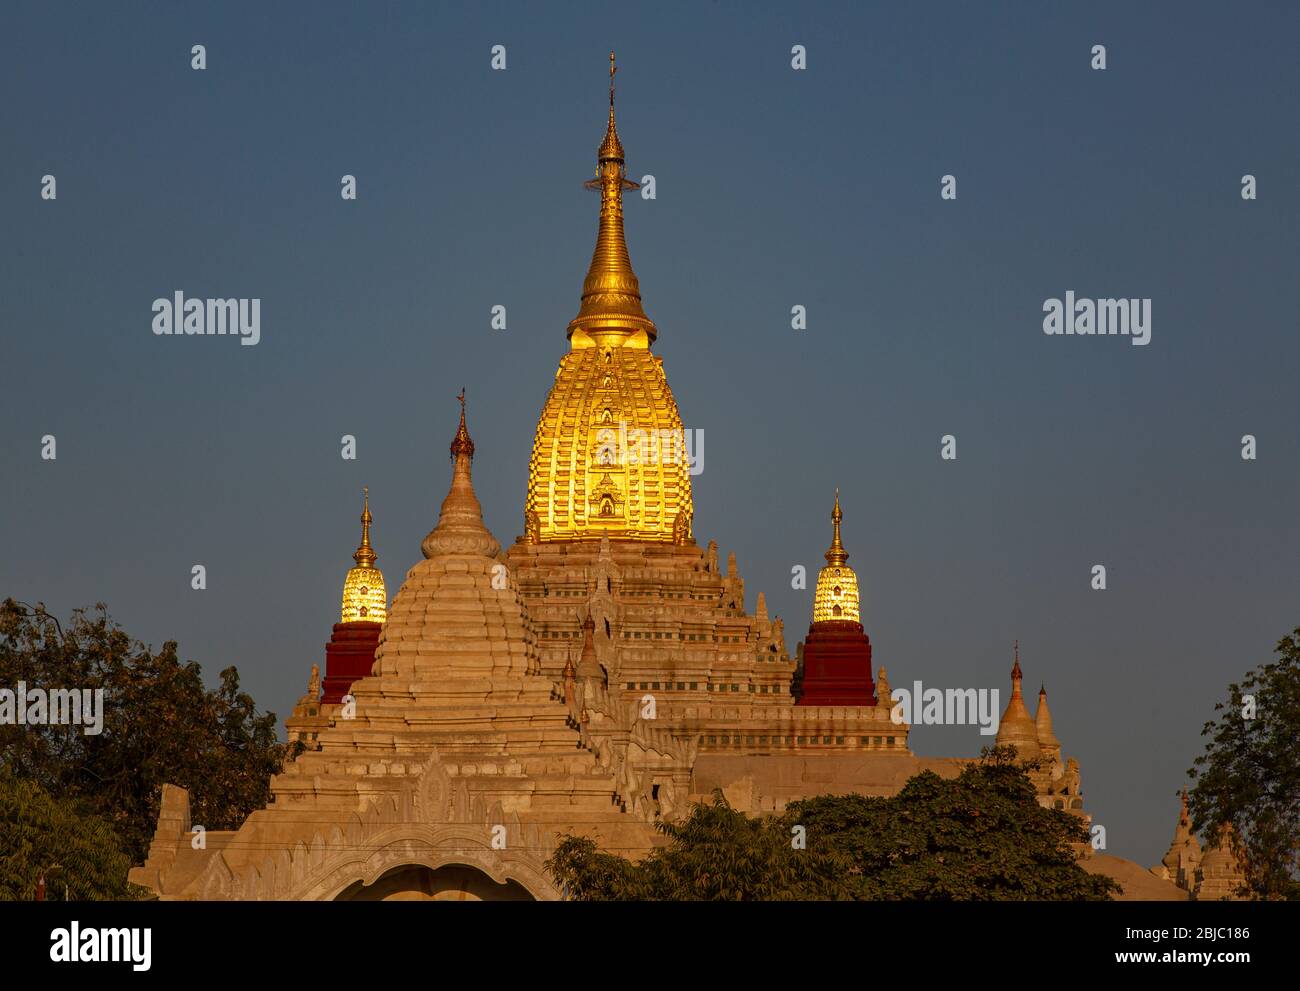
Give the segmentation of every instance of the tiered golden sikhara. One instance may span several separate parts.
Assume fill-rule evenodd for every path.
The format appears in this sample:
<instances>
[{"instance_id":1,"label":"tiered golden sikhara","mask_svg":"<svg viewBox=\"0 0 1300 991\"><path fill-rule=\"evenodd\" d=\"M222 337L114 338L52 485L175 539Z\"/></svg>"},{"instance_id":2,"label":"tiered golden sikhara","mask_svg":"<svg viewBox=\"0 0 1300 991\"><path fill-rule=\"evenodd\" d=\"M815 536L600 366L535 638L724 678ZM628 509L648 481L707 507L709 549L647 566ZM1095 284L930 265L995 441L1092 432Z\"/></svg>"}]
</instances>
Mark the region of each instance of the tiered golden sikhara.
<instances>
[{"instance_id":1,"label":"tiered golden sikhara","mask_svg":"<svg viewBox=\"0 0 1300 991\"><path fill-rule=\"evenodd\" d=\"M377 556L370 543L369 531L373 518L368 506L368 488L366 488L362 518L362 541L354 555L356 566L349 570L345 579L341 604L340 623L365 622L384 623L386 616L387 602L386 589L382 572L374 566Z\"/></svg>"},{"instance_id":2,"label":"tiered golden sikhara","mask_svg":"<svg viewBox=\"0 0 1300 991\"><path fill-rule=\"evenodd\" d=\"M692 543L692 503L688 460L681 419L659 359L648 350L658 335L656 327L643 311L638 281L632 269L623 231L622 193L640 186L626 178L623 147L617 133L614 112L614 58L611 52L609 116L606 135L599 149L596 177L585 185L601 192L599 235L584 285L579 313L567 327L571 351L563 359L537 425L525 509L525 538L532 543L603 538Z\"/></svg>"},{"instance_id":3,"label":"tiered golden sikhara","mask_svg":"<svg viewBox=\"0 0 1300 991\"><path fill-rule=\"evenodd\" d=\"M840 526L842 518L837 488L832 516L833 530L833 541L825 556L828 565L819 572L815 593L813 615L813 622L838 621L860 622L860 606L858 580L854 571L847 566L848 554L841 542Z\"/></svg>"}]
</instances>

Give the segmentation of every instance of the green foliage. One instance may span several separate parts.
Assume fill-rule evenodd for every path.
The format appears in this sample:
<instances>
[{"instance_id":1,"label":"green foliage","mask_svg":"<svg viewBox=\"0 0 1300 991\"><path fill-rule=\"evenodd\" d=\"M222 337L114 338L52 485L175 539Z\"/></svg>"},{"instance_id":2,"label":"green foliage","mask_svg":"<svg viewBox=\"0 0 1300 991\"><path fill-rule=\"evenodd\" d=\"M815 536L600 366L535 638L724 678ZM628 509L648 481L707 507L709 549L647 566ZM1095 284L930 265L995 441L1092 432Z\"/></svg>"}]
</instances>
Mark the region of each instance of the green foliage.
<instances>
[{"instance_id":1,"label":"green foliage","mask_svg":"<svg viewBox=\"0 0 1300 991\"><path fill-rule=\"evenodd\" d=\"M595 842L587 837L567 836L562 838L552 856L546 863L546 868L571 899L579 901L604 901L637 900L642 897L639 893L639 878L636 867L624 858L599 851Z\"/></svg>"},{"instance_id":2,"label":"green foliage","mask_svg":"<svg viewBox=\"0 0 1300 991\"><path fill-rule=\"evenodd\" d=\"M1113 880L1083 871L1071 845L1089 842L1087 830L1076 816L1039 806L1032 783L1010 749L995 749L950 780L929 772L915 776L896 797L823 796L794 803L779 817L750 817L735 811L716 793L712 805L695 805L681 823L659 826L669 842L636 864L599 850L590 838L567 837L546 866L556 880L575 900L1105 900L1120 889ZM805 830L806 849L795 847L796 826Z\"/></svg>"},{"instance_id":3,"label":"green foliage","mask_svg":"<svg viewBox=\"0 0 1300 991\"><path fill-rule=\"evenodd\" d=\"M1278 659L1249 672L1241 683L1229 684L1226 701L1215 704L1218 720L1206 722L1201 735L1208 738L1205 753L1196 759L1189 775L1196 782L1190 794L1189 808L1195 828L1208 837L1217 836L1224 826L1233 825L1238 856L1245 870L1248 890L1260 898L1300 899L1300 627L1280 640L1276 648ZM1255 699L1253 719L1246 711L1245 695Z\"/></svg>"},{"instance_id":4,"label":"green foliage","mask_svg":"<svg viewBox=\"0 0 1300 991\"><path fill-rule=\"evenodd\" d=\"M103 731L90 736L77 726L0 726L0 766L106 821L121 839L126 854L133 863L142 863L154 831L164 782L188 788L193 822L210 830L235 828L249 813L269 801L269 779L300 746L278 743L275 713L258 714L252 697L240 691L236 668L225 668L215 691L204 686L198 663L179 661L175 642L167 642L157 653L131 638L110 620L102 604L91 614L78 609L66 631L42 608L31 609L7 599L0 607L0 685L13 688L20 679L31 688L104 689Z\"/></svg>"},{"instance_id":5,"label":"green foliage","mask_svg":"<svg viewBox=\"0 0 1300 991\"><path fill-rule=\"evenodd\" d=\"M40 876L46 877L46 900L123 899L138 897L144 891L126 881L129 861L111 827L97 816L86 815L76 803L55 798L31 781L18 778L11 772L0 767L0 900L34 900Z\"/></svg>"},{"instance_id":6,"label":"green foliage","mask_svg":"<svg viewBox=\"0 0 1300 991\"><path fill-rule=\"evenodd\" d=\"M1088 831L1078 817L1038 805L1033 785L1009 748L994 748L949 780L927 770L909 780L898 794L890 797L822 796L791 804L783 815L784 822L806 826L809 848L826 844L848 858L853 866L849 882L855 898L875 900L1105 900L1120 889L1113 880L1083 871L1070 844L1089 843Z\"/></svg>"},{"instance_id":7,"label":"green foliage","mask_svg":"<svg viewBox=\"0 0 1300 991\"><path fill-rule=\"evenodd\" d=\"M751 818L732 809L719 791L711 804L694 804L680 823L657 825L669 842L636 864L615 855L599 852L592 839L570 836L562 840L546 867L574 900L696 901L817 900L846 899L851 895L842 878L851 866L832 850L794 850L791 831L777 819Z\"/></svg>"}]
</instances>

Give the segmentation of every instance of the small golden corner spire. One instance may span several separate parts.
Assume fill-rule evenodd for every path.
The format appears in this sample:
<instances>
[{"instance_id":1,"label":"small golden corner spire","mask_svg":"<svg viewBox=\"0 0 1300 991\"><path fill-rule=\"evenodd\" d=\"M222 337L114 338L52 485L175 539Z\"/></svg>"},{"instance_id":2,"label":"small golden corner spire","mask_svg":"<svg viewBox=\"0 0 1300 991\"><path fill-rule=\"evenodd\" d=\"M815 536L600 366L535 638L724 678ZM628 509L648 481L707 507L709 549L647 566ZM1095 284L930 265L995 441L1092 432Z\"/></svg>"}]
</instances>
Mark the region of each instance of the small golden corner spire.
<instances>
[{"instance_id":1,"label":"small golden corner spire","mask_svg":"<svg viewBox=\"0 0 1300 991\"><path fill-rule=\"evenodd\" d=\"M363 513L361 517L362 527L362 537L360 545L353 556L358 567L365 568L372 568L377 560L377 555L371 546L369 532L373 518L368 505L368 486L363 488L364 496Z\"/></svg>"},{"instance_id":2,"label":"small golden corner spire","mask_svg":"<svg viewBox=\"0 0 1300 991\"><path fill-rule=\"evenodd\" d=\"M831 517L833 525L833 539L830 547L825 554L827 564L819 573L814 597L813 622L837 621L860 622L861 618L858 580L854 572L847 564L848 554L841 541L840 527L843 515L839 503L839 493L837 486L834 506Z\"/></svg>"},{"instance_id":3,"label":"small golden corner spire","mask_svg":"<svg viewBox=\"0 0 1300 991\"><path fill-rule=\"evenodd\" d=\"M840 507L838 486L836 487L834 507L832 512L833 534L832 544L825 555L828 564L834 566L843 566L850 557L842 545L840 528L843 514Z\"/></svg>"},{"instance_id":4,"label":"small golden corner spire","mask_svg":"<svg viewBox=\"0 0 1300 991\"><path fill-rule=\"evenodd\" d=\"M345 579L340 611L340 623L367 622L385 623L387 604L386 589L382 573L375 566L377 556L370 542L370 528L373 518L368 506L368 486L364 490L361 543L353 556L357 565L349 570Z\"/></svg>"}]
</instances>

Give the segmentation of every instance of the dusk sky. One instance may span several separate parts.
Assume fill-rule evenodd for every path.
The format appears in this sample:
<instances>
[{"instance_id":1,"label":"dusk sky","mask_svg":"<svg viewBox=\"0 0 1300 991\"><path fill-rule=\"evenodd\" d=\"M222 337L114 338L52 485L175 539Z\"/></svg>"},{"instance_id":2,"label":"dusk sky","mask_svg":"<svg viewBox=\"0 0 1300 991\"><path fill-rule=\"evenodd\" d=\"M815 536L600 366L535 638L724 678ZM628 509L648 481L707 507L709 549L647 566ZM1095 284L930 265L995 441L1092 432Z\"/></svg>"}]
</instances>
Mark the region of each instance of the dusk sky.
<instances>
[{"instance_id":1,"label":"dusk sky","mask_svg":"<svg viewBox=\"0 0 1300 991\"><path fill-rule=\"evenodd\" d=\"M532 433L561 356L594 244L599 197L585 189L606 124L608 51L618 51L618 118L630 177L655 176L656 198L626 197L627 244L686 427L704 432L704 472L694 479L695 537L736 555L752 611L758 590L784 622L791 654L810 622L812 591L791 589L792 566L821 567L835 486L841 487L845 543L863 586L863 622L893 686L999 688L1004 706L1016 637L1030 696L1045 682L1063 752L1080 760L1085 807L1107 831L1107 852L1151 866L1165 853L1177 819L1177 797L1216 701L1300 622L1300 348L1296 269L1300 256L1300 14L1294 4L1046 4L536 5L130 3L81 7L8 2L0 10L0 330L1 593L66 615L100 600L131 635L199 661L209 682L232 663L259 705L285 717L324 657L368 484L380 567L395 595L447 490L460 387L467 388L476 486L487 524L504 544L520 535ZM180 290L188 296L261 298L261 340L154 335L151 304ZM1151 299L1152 338L1045 336L1043 302L1075 295ZM974 756L989 741L974 727L920 727L910 737L916 754ZM357 176L357 201L340 198L342 175ZM192 565L207 567L208 589L190 589ZM356 435L358 459L340 458L342 435ZM957 460L940 459L942 435L956 436ZM807 70L791 69L791 46L806 46ZM1242 460L1242 435L1257 437L1258 459ZM506 46L507 70L491 70L492 46ZM957 199L940 198L941 176L956 176ZM190 69L194 44L206 45L207 69ZM45 434L57 437L57 461L40 458ZM488 324L496 304L508 308L506 331ZM794 305L807 307L807 330L790 328ZM1091 588L1093 565L1107 567L1107 590ZM56 176L57 199L41 199L43 175ZM1096 44L1106 46L1106 70L1089 67ZM1245 174L1256 176L1257 200L1240 195Z\"/></svg>"}]
</instances>

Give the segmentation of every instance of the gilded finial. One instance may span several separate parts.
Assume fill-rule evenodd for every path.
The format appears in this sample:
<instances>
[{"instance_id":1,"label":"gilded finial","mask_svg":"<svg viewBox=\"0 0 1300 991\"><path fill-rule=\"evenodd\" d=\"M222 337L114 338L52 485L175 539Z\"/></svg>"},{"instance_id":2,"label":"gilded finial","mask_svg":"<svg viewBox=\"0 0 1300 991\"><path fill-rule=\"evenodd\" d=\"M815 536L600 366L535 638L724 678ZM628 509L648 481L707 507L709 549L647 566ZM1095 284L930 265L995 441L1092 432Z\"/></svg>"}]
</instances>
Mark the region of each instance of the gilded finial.
<instances>
[{"instance_id":1,"label":"gilded finial","mask_svg":"<svg viewBox=\"0 0 1300 991\"><path fill-rule=\"evenodd\" d=\"M368 505L368 486L363 488L364 498L363 513L361 517L362 527L362 535L361 542L353 556L358 567L367 568L372 568L377 560L377 555L371 546L369 532L373 518Z\"/></svg>"},{"instance_id":2,"label":"gilded finial","mask_svg":"<svg viewBox=\"0 0 1300 991\"><path fill-rule=\"evenodd\" d=\"M618 135L615 117L615 56L610 52L610 102L606 135L599 147L595 177L585 183L586 188L601 192L601 203L597 242L584 284L579 314L569 323L568 336L574 347L607 346L627 346L648 347L656 338L658 330L643 310L638 281L632 268L623 231L622 195L625 190L640 189L639 184L627 178L623 146Z\"/></svg>"},{"instance_id":3,"label":"gilded finial","mask_svg":"<svg viewBox=\"0 0 1300 991\"><path fill-rule=\"evenodd\" d=\"M624 160L623 148L617 134L615 118L615 76L617 69L615 62L615 53L610 51L610 103L609 116L606 136L598 152L598 162L615 161L621 164Z\"/></svg>"},{"instance_id":4,"label":"gilded finial","mask_svg":"<svg viewBox=\"0 0 1300 991\"><path fill-rule=\"evenodd\" d=\"M1013 641L1014 661L1014 665L1011 675L1015 692L1020 693L1019 684L1022 678L1022 674L1019 662L1018 639Z\"/></svg>"},{"instance_id":5,"label":"gilded finial","mask_svg":"<svg viewBox=\"0 0 1300 991\"><path fill-rule=\"evenodd\" d=\"M841 530L842 512L840 507L838 486L836 487L834 507L832 512L833 534L832 544L825 555L828 564L835 566L843 566L847 561L849 557L841 541Z\"/></svg>"},{"instance_id":6,"label":"gilded finial","mask_svg":"<svg viewBox=\"0 0 1300 991\"><path fill-rule=\"evenodd\" d=\"M474 455L474 444L468 433L466 421L466 400L464 386L457 397L461 406L459 425L455 436L450 446L450 454L453 459L462 453L466 454L471 460Z\"/></svg>"}]
</instances>

